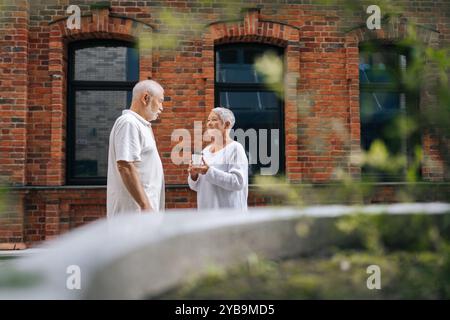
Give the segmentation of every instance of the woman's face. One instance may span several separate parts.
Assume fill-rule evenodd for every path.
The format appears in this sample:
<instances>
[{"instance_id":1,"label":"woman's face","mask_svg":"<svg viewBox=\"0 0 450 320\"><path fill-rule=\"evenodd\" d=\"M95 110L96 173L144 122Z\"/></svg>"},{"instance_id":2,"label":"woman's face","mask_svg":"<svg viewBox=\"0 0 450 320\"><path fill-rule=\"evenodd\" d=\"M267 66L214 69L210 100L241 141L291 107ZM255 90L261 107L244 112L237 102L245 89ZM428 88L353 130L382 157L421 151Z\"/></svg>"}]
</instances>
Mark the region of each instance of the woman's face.
<instances>
[{"instance_id":1,"label":"woman's face","mask_svg":"<svg viewBox=\"0 0 450 320\"><path fill-rule=\"evenodd\" d=\"M213 111L211 111L207 119L206 128L207 126L207 133L212 137L216 137L219 133L223 138L226 133L226 126L225 124L219 116Z\"/></svg>"},{"instance_id":2,"label":"woman's face","mask_svg":"<svg viewBox=\"0 0 450 320\"><path fill-rule=\"evenodd\" d=\"M224 124L220 117L215 113L216 112L211 111L208 117L207 122L207 129L214 129L223 130L224 128Z\"/></svg>"}]
</instances>

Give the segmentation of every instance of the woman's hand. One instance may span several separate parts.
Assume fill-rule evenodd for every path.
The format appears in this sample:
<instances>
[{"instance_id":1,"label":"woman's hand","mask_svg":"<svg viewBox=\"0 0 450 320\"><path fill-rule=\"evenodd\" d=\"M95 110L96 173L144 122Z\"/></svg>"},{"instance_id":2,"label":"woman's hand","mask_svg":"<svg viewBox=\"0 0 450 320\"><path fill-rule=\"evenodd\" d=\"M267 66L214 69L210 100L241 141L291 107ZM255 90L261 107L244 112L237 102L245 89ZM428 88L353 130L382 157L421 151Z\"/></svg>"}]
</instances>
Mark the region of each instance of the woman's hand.
<instances>
[{"instance_id":1,"label":"woman's hand","mask_svg":"<svg viewBox=\"0 0 450 320\"><path fill-rule=\"evenodd\" d=\"M193 166L193 163L191 159L188 167L188 171L192 180L195 181L198 179L199 167L195 166Z\"/></svg>"},{"instance_id":2,"label":"woman's hand","mask_svg":"<svg viewBox=\"0 0 450 320\"><path fill-rule=\"evenodd\" d=\"M198 171L198 173L205 175L207 172L209 168L209 166L203 157L202 158L202 163L204 164L199 167L196 167L196 168Z\"/></svg>"}]
</instances>

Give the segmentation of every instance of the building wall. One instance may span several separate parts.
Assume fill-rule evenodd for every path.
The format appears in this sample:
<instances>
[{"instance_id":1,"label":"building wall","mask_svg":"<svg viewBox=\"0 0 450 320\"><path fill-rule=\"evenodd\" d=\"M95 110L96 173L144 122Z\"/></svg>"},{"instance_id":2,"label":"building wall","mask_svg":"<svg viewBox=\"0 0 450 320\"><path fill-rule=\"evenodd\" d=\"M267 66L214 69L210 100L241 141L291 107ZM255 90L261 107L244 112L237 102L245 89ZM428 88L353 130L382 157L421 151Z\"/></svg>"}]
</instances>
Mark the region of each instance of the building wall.
<instances>
[{"instance_id":1,"label":"building wall","mask_svg":"<svg viewBox=\"0 0 450 320\"><path fill-rule=\"evenodd\" d=\"M164 165L167 189L167 208L195 207L195 194L186 187L187 166L172 164L170 153L175 144L170 137L174 129L187 127L192 133L194 120L204 120L214 105L214 45L221 43L244 42L270 43L284 48L286 68L285 127L286 175L291 182L321 183L333 181L335 170L339 168L357 177L361 170L349 162L349 156L358 152L360 147L358 56L358 43L370 39L398 40L405 36L405 19L423 26L418 31L423 42L437 48L450 45L450 4L447 0L425 1L395 1L405 8L402 18L393 18L378 31L370 31L361 26L367 17L362 4L360 14L350 14L341 6L313 5L314 1L275 2L267 0L237 3L244 12L230 16L220 3L203 1L110 1L110 8L90 9L94 1L82 0L3 0L0 12L0 153L0 172L14 188L18 205L0 218L0 243L32 243L46 239L84 223L105 215L105 187L67 187L65 179L67 122L66 105L67 47L70 42L85 39L114 39L136 41L140 36L149 38L156 35L178 36L176 49L159 46L140 49L140 79L154 78L163 85L168 98L162 118L153 126ZM446 174L432 136L426 133L422 137L426 160L423 171L424 180L441 182ZM173 34L158 13L163 9L177 10L180 16L193 15L191 21ZM71 4L79 5L83 16L81 30L69 30L65 27L66 7ZM275 200L259 196L252 190L249 204L258 206ZM421 109L427 106L426 94L422 94ZM99 142L98 149L105 143ZM86 126L92 119L86 119Z\"/></svg>"}]
</instances>

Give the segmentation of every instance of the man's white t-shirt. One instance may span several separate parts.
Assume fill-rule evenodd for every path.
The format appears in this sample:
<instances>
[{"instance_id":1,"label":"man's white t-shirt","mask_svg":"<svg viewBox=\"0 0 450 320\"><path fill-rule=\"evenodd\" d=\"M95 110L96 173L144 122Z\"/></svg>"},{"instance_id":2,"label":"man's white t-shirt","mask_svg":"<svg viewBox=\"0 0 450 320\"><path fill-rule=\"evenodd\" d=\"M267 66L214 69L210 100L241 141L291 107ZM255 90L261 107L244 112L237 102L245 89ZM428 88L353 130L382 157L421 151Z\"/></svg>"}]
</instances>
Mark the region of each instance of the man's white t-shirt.
<instances>
[{"instance_id":1,"label":"man's white t-shirt","mask_svg":"<svg viewBox=\"0 0 450 320\"><path fill-rule=\"evenodd\" d=\"M130 110L124 110L121 115L116 121L111 131L109 141L108 171L107 184L107 217L111 217L117 214L139 212L140 208L126 188L117 167L117 161L121 160L134 163L138 173L139 179L142 184L153 210L159 211L164 209L165 195L164 177L162 163L157 148L150 122L146 120L138 114Z\"/></svg>"},{"instance_id":2,"label":"man's white t-shirt","mask_svg":"<svg viewBox=\"0 0 450 320\"><path fill-rule=\"evenodd\" d=\"M210 145L203 150L203 157L210 167L205 175L199 174L197 180L193 181L189 175L188 182L191 189L197 192L197 209L227 208L247 210L248 186L248 160L244 148L240 143L233 141L220 150L214 153L210 153Z\"/></svg>"}]
</instances>

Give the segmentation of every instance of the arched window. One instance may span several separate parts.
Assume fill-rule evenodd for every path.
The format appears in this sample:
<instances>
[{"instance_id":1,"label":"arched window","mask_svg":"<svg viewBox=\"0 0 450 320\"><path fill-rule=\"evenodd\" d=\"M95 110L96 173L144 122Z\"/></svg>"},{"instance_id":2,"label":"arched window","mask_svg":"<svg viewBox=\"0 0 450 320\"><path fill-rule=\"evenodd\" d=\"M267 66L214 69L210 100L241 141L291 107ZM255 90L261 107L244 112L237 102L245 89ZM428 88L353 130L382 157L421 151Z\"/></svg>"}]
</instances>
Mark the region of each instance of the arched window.
<instances>
[{"instance_id":1,"label":"arched window","mask_svg":"<svg viewBox=\"0 0 450 320\"><path fill-rule=\"evenodd\" d=\"M406 155L408 162L412 160L415 146L420 145L420 130L407 131L404 126L399 125L399 121L409 118L414 120L418 113L418 93L407 89L405 82L406 70L409 65L411 52L408 48L388 44L366 43L360 46L360 57L359 68L360 90L361 147L364 151L368 150L374 141L379 140L383 142L391 155ZM362 169L362 175L375 177L381 181L400 181L405 179L406 172L391 171L376 169L365 166Z\"/></svg>"},{"instance_id":2,"label":"arched window","mask_svg":"<svg viewBox=\"0 0 450 320\"><path fill-rule=\"evenodd\" d=\"M261 174L274 174L284 172L284 135L283 112L283 102L271 86L266 84L262 75L255 70L254 64L257 59L267 53L274 54L283 60L283 50L278 47L253 43L251 44L229 44L217 46L215 50L215 107L225 107L231 109L236 116L235 133L235 140L241 141L237 137L237 129L242 129L240 135L242 139L242 131L246 134L244 146L250 161L249 175ZM277 164L273 163L276 159Z\"/></svg>"},{"instance_id":3,"label":"arched window","mask_svg":"<svg viewBox=\"0 0 450 320\"><path fill-rule=\"evenodd\" d=\"M106 40L74 42L69 47L68 80L67 147L67 184L106 184L109 134L116 118L121 115L121 110L128 108L131 102L131 92L139 77L139 62L138 51L129 42Z\"/></svg>"}]
</instances>

